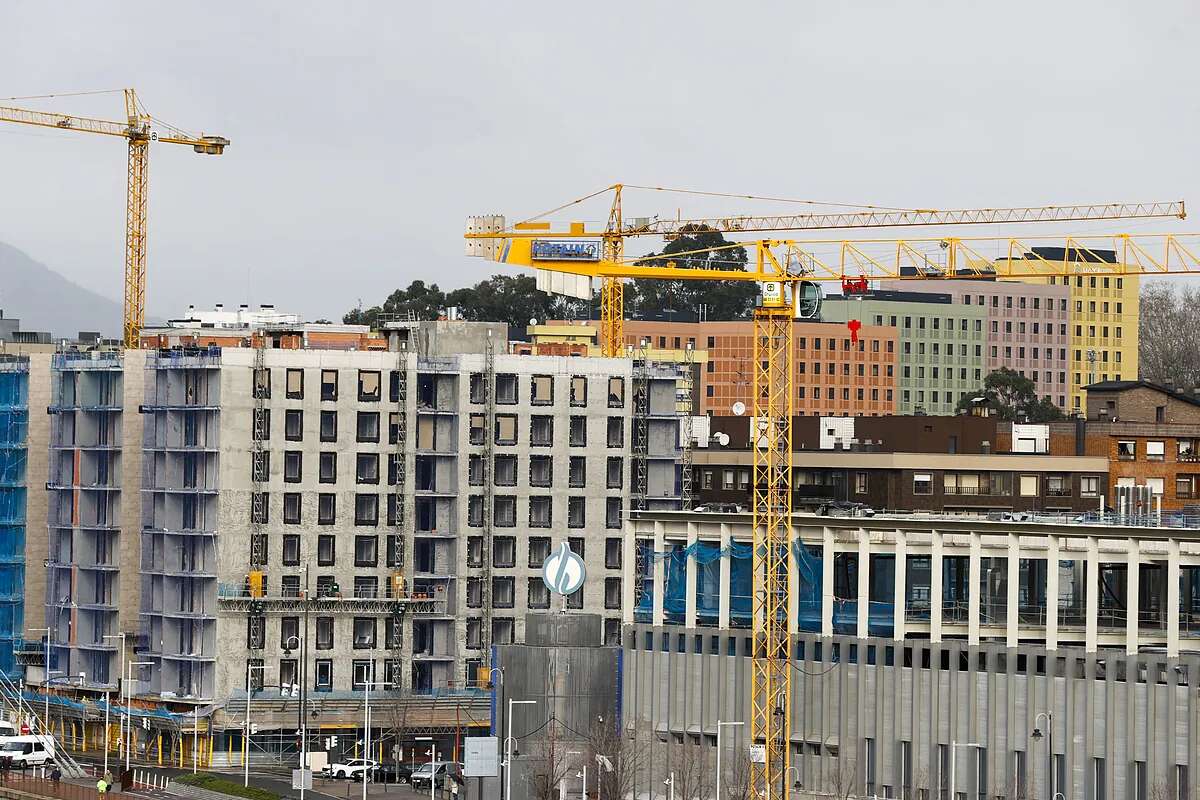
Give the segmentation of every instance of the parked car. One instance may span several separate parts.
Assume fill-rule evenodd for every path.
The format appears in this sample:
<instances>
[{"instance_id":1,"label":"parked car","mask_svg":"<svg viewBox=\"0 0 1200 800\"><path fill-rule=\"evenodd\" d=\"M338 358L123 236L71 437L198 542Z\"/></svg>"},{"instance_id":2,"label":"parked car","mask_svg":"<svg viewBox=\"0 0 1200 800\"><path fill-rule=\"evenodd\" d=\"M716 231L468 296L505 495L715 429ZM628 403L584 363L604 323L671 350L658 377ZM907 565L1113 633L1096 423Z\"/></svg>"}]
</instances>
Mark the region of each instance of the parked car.
<instances>
[{"instance_id":1,"label":"parked car","mask_svg":"<svg viewBox=\"0 0 1200 800\"><path fill-rule=\"evenodd\" d=\"M426 762L418 765L411 775L410 783L413 789L428 788L433 781L436 787L445 787L448 780L454 780L461 783L461 777L462 765L455 762Z\"/></svg>"},{"instance_id":2,"label":"parked car","mask_svg":"<svg viewBox=\"0 0 1200 800\"><path fill-rule=\"evenodd\" d=\"M53 737L27 735L23 736L8 736L0 738L0 767L9 768L23 769L33 766L40 766L53 762L55 755L55 745Z\"/></svg>"},{"instance_id":3,"label":"parked car","mask_svg":"<svg viewBox=\"0 0 1200 800\"><path fill-rule=\"evenodd\" d=\"M413 766L399 762L382 762L372 772L372 780L381 783L410 783L413 772Z\"/></svg>"},{"instance_id":4,"label":"parked car","mask_svg":"<svg viewBox=\"0 0 1200 800\"><path fill-rule=\"evenodd\" d=\"M376 761L363 759L349 759L328 764L323 768L322 772L329 777L343 779L359 780L368 768L374 770L378 765Z\"/></svg>"}]
</instances>

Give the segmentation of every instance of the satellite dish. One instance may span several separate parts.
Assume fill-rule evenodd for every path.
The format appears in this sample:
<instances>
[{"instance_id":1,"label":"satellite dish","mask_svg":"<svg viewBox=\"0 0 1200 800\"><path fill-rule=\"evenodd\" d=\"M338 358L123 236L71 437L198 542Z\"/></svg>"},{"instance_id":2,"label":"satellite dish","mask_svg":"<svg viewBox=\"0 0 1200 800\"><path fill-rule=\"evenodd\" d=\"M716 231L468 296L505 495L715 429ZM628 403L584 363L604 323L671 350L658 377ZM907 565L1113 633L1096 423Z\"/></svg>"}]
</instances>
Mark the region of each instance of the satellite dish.
<instances>
[{"instance_id":1,"label":"satellite dish","mask_svg":"<svg viewBox=\"0 0 1200 800\"><path fill-rule=\"evenodd\" d=\"M741 401L737 401L732 405L731 409L733 414L737 416L741 416L745 414L746 408L745 404Z\"/></svg>"},{"instance_id":2,"label":"satellite dish","mask_svg":"<svg viewBox=\"0 0 1200 800\"><path fill-rule=\"evenodd\" d=\"M718 432L715 437L718 444L723 447L728 445L730 441L730 438L728 434L723 432Z\"/></svg>"}]
</instances>

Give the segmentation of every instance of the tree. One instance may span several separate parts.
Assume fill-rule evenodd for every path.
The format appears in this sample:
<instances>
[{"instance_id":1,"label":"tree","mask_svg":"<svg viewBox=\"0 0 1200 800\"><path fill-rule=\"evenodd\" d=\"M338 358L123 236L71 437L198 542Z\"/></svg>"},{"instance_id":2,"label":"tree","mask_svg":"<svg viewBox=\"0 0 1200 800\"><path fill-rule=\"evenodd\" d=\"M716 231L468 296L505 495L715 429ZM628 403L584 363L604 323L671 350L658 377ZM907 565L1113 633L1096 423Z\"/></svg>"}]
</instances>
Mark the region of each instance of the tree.
<instances>
[{"instance_id":1,"label":"tree","mask_svg":"<svg viewBox=\"0 0 1200 800\"><path fill-rule=\"evenodd\" d=\"M1195 323L1200 309L1200 288L1184 287L1176 288L1166 283L1152 283L1143 288L1140 299L1139 334L1139 372L1141 378L1161 384L1171 381L1180 388L1191 389L1200 385L1200 327Z\"/></svg>"},{"instance_id":2,"label":"tree","mask_svg":"<svg viewBox=\"0 0 1200 800\"><path fill-rule=\"evenodd\" d=\"M612 772L600 769L593 785L601 789L601 797L624 798L632 795L636 785L636 778L651 750L652 737L648 723L634 723L624 733L613 723L600 719L593 724L588 741L589 768L593 765L598 765L597 756L603 756L612 764Z\"/></svg>"},{"instance_id":3,"label":"tree","mask_svg":"<svg viewBox=\"0 0 1200 800\"><path fill-rule=\"evenodd\" d=\"M644 313L669 309L696 313L702 305L706 307L707 318L714 320L731 320L746 318L753 310L758 290L757 284L747 281L635 279L627 290L627 306ZM743 271L747 263L746 248L739 246L702 253L692 251L729 245L722 233L702 225L685 225L680 230L680 235L669 242L660 253L649 253L636 263L645 266L665 266L673 262L676 267L691 269L698 268Z\"/></svg>"},{"instance_id":4,"label":"tree","mask_svg":"<svg viewBox=\"0 0 1200 800\"><path fill-rule=\"evenodd\" d=\"M965 394L960 400L957 407L960 411L971 410L977 397L985 398L999 419L1009 421L1047 422L1063 419L1064 414L1047 398L1038 399L1033 381L1010 368L1002 367L987 376L981 389Z\"/></svg>"},{"instance_id":5,"label":"tree","mask_svg":"<svg viewBox=\"0 0 1200 800\"><path fill-rule=\"evenodd\" d=\"M342 321L347 324L363 324L375 326L381 314L412 314L418 319L436 319L444 310L446 303L446 296L435 283L427 286L423 280L413 280L407 289L398 289L391 294L381 306L375 306L365 310L360 307L345 314Z\"/></svg>"}]
</instances>

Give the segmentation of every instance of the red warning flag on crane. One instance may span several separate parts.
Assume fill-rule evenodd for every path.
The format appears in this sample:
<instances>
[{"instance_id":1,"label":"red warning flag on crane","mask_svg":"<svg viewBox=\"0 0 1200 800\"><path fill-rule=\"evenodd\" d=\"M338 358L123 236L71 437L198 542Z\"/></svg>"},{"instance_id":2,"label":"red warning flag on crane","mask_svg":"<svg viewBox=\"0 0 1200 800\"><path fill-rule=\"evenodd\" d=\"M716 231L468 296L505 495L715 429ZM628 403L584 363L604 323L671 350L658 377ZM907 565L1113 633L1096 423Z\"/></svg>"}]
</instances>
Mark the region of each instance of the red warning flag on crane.
<instances>
[{"instance_id":1,"label":"red warning flag on crane","mask_svg":"<svg viewBox=\"0 0 1200 800\"><path fill-rule=\"evenodd\" d=\"M862 326L862 324L858 319L852 319L847 322L847 326L850 330L852 343L857 343L859 339L858 333Z\"/></svg>"}]
</instances>

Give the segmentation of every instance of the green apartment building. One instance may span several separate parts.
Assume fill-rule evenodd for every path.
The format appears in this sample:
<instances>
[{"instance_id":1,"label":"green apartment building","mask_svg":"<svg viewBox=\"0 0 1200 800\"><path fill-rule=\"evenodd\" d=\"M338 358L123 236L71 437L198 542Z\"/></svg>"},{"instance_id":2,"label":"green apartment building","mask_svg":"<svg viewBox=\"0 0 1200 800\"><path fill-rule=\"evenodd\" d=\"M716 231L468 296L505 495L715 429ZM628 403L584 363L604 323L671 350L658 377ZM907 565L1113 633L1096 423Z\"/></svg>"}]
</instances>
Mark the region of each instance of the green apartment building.
<instances>
[{"instance_id":1,"label":"green apartment building","mask_svg":"<svg viewBox=\"0 0 1200 800\"><path fill-rule=\"evenodd\" d=\"M895 327L898 335L896 414L953 414L961 395L979 389L986 375L985 364L986 309L982 306L953 304L949 294L921 293L877 290L861 297L825 297L821 313L822 321L845 323L854 318L864 324Z\"/></svg>"}]
</instances>

